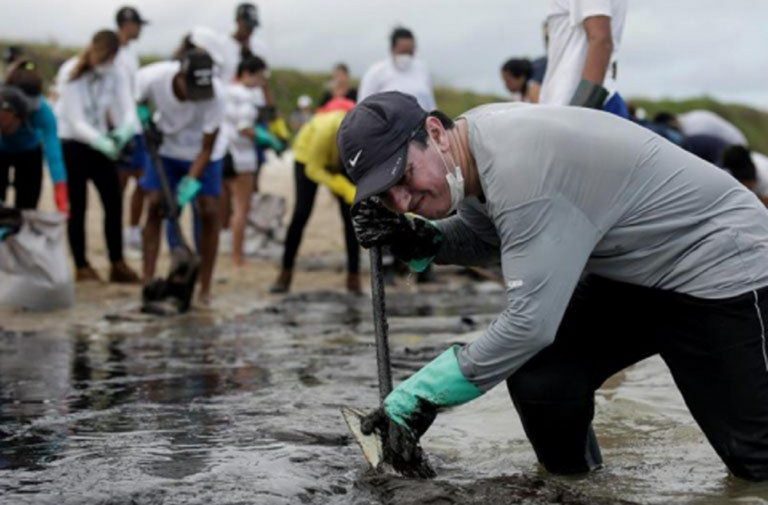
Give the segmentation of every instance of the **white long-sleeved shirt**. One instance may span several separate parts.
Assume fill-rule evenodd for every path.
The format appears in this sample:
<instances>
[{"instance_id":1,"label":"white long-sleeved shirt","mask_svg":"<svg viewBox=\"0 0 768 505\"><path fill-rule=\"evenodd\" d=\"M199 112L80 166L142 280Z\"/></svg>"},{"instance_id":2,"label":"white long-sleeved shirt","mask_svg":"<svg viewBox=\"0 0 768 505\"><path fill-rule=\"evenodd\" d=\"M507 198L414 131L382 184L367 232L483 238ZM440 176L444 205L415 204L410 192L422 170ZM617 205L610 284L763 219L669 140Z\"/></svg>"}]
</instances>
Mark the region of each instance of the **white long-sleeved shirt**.
<instances>
[{"instance_id":1,"label":"white long-sleeved shirt","mask_svg":"<svg viewBox=\"0 0 768 505\"><path fill-rule=\"evenodd\" d=\"M129 124L136 130L139 126L135 111L135 104L128 83L122 76L119 70L112 65L100 74L91 69L76 80L70 80L71 73L77 63L77 57L73 57L62 65L58 72L56 82L59 96L54 109L57 118L59 138L90 144L113 128Z\"/></svg>"},{"instance_id":2,"label":"white long-sleeved shirt","mask_svg":"<svg viewBox=\"0 0 768 505\"><path fill-rule=\"evenodd\" d=\"M388 91L399 91L413 96L424 110L431 111L437 107L433 92L433 85L426 65L421 60L414 58L408 70L401 70L395 67L391 56L369 67L362 79L358 91L358 102L373 94Z\"/></svg>"}]
</instances>

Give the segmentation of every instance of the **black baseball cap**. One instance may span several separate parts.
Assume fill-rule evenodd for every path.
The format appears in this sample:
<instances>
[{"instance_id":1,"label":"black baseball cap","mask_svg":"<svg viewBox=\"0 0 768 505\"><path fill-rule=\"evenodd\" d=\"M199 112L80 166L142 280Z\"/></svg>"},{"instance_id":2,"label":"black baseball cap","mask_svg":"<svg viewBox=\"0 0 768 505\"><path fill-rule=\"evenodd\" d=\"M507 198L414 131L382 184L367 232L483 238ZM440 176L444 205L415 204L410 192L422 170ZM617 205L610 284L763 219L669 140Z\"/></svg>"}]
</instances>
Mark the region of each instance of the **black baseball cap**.
<instances>
[{"instance_id":1,"label":"black baseball cap","mask_svg":"<svg viewBox=\"0 0 768 505\"><path fill-rule=\"evenodd\" d=\"M197 101L211 99L214 95L213 78L214 80L213 61L210 55L205 51L197 47L186 52L183 57L181 63L181 71L184 75L187 88L187 98L191 101Z\"/></svg>"},{"instance_id":2,"label":"black baseball cap","mask_svg":"<svg viewBox=\"0 0 768 505\"><path fill-rule=\"evenodd\" d=\"M13 114L22 119L26 117L30 109L28 100L22 91L18 87L5 85L5 86L0 87L0 110L4 110L12 112Z\"/></svg>"},{"instance_id":3,"label":"black baseball cap","mask_svg":"<svg viewBox=\"0 0 768 505\"><path fill-rule=\"evenodd\" d=\"M345 117L338 133L337 142L341 158L348 175L357 187L355 203L384 192L396 184L403 176L406 164L408 144L423 125L427 115L413 96L395 91L373 94L356 105Z\"/></svg>"},{"instance_id":4,"label":"black baseball cap","mask_svg":"<svg viewBox=\"0 0 768 505\"><path fill-rule=\"evenodd\" d=\"M121 26L127 22L133 22L141 25L148 24L147 20L141 17L141 16L136 8L129 6L125 6L120 8L117 12L116 17L116 25Z\"/></svg>"},{"instance_id":5,"label":"black baseball cap","mask_svg":"<svg viewBox=\"0 0 768 505\"><path fill-rule=\"evenodd\" d=\"M235 17L236 21L243 21L247 24L252 28L259 26L258 13L256 5L251 3L242 3L237 6L236 11Z\"/></svg>"}]
</instances>

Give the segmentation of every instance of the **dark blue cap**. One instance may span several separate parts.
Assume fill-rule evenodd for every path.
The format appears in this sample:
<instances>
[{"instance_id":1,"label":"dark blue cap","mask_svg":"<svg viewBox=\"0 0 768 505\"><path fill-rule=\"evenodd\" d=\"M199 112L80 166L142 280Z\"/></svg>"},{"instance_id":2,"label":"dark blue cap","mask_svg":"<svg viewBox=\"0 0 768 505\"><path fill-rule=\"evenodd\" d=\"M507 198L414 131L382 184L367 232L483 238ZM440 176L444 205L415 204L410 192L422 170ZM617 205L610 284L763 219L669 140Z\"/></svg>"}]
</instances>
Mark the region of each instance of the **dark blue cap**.
<instances>
[{"instance_id":1,"label":"dark blue cap","mask_svg":"<svg viewBox=\"0 0 768 505\"><path fill-rule=\"evenodd\" d=\"M407 158L408 143L423 125L427 115L413 96L395 91L373 94L355 106L346 116L341 125L337 139L340 156L347 173L357 187L355 203L386 191L397 183L404 174Z\"/></svg>"}]
</instances>

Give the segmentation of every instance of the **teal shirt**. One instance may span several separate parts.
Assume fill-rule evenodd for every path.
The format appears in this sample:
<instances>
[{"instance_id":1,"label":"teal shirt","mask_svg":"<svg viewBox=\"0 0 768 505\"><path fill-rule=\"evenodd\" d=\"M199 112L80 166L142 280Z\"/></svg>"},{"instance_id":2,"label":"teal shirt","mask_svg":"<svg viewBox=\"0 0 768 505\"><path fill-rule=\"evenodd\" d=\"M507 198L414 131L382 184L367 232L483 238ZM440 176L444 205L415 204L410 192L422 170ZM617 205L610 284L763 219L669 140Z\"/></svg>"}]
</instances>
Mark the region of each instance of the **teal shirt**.
<instances>
[{"instance_id":1,"label":"teal shirt","mask_svg":"<svg viewBox=\"0 0 768 505\"><path fill-rule=\"evenodd\" d=\"M66 182L66 171L60 141L58 137L56 119L49 103L42 97L39 108L32 112L27 119L16 132L10 135L0 135L0 152L15 153L33 150L41 146L48 164L51 177L54 183Z\"/></svg>"}]
</instances>

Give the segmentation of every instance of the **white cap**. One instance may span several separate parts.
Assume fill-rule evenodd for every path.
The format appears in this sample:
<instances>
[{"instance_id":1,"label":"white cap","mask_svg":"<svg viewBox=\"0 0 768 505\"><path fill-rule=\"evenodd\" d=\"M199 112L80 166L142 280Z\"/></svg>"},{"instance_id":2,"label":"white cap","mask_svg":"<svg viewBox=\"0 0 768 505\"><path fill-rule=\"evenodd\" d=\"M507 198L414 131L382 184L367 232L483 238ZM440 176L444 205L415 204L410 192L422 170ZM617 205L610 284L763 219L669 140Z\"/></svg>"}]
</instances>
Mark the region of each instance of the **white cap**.
<instances>
[{"instance_id":1,"label":"white cap","mask_svg":"<svg viewBox=\"0 0 768 505\"><path fill-rule=\"evenodd\" d=\"M312 98L307 95L302 95L298 97L297 104L299 108L307 108L311 106L312 104Z\"/></svg>"}]
</instances>

